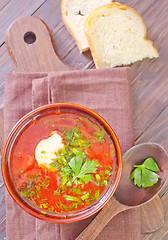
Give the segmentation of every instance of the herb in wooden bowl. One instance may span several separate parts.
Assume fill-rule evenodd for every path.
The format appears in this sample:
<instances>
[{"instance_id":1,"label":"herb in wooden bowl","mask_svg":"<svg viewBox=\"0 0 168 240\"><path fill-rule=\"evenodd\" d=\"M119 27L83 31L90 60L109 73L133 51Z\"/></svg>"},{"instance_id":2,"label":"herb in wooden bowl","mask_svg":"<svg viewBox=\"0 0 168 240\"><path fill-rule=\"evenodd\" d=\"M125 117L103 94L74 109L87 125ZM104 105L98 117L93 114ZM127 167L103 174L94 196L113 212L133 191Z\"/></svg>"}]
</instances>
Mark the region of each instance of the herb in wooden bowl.
<instances>
[{"instance_id":1,"label":"herb in wooden bowl","mask_svg":"<svg viewBox=\"0 0 168 240\"><path fill-rule=\"evenodd\" d=\"M142 163L144 164L138 165L134 165L135 169L133 171L130 176L131 179L134 179L134 184L138 186L138 187L142 187L144 188L152 186L157 183L159 179L159 175L155 172L161 171L160 170L158 166L152 157L148 158Z\"/></svg>"}]
</instances>

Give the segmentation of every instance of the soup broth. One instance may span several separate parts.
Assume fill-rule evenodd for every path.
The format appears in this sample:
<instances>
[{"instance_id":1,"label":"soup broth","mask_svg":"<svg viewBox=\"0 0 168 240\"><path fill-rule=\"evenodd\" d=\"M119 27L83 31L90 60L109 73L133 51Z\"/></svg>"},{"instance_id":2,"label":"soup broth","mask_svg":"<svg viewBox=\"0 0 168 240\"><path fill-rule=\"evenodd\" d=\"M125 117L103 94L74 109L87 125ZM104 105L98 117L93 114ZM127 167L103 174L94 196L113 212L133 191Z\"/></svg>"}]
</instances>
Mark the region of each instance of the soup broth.
<instances>
[{"instance_id":1,"label":"soup broth","mask_svg":"<svg viewBox=\"0 0 168 240\"><path fill-rule=\"evenodd\" d=\"M16 188L23 198L29 201L37 207L40 208L42 213L49 212L59 214L72 213L88 207L97 202L107 187L110 181L114 179L117 170L116 155L115 148L112 140L106 131L97 120L84 113L70 110L63 109L37 117L26 126L25 130L20 133L12 150L11 159L11 173Z\"/></svg>"}]
</instances>

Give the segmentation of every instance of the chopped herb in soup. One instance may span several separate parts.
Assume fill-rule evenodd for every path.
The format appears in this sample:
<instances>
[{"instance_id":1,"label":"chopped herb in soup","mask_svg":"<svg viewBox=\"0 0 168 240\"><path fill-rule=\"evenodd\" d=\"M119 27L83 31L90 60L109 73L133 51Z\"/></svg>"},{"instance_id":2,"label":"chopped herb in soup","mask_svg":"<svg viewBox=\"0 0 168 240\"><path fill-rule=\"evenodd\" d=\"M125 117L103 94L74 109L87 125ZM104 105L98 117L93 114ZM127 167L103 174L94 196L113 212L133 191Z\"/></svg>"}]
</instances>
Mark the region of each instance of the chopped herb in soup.
<instances>
[{"instance_id":1,"label":"chopped herb in soup","mask_svg":"<svg viewBox=\"0 0 168 240\"><path fill-rule=\"evenodd\" d=\"M27 125L26 129L18 136L17 142L13 148L11 162L12 176L17 189L23 197L40 208L42 212L48 211L60 214L68 212L74 212L86 208L91 204L98 200L100 196L105 190L110 180L114 179L116 170L116 154L113 142L103 127L95 119L91 118L84 114L65 110L46 115L37 118Z\"/></svg>"}]
</instances>

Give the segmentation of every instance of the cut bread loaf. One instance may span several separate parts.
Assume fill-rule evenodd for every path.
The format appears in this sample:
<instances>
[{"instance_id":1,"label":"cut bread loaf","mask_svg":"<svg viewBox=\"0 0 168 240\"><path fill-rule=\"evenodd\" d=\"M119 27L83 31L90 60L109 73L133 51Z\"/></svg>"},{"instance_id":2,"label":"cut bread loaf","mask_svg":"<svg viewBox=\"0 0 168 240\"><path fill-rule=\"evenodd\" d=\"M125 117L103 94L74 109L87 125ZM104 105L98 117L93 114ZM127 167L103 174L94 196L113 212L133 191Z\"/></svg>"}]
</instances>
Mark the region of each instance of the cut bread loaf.
<instances>
[{"instance_id":1,"label":"cut bread loaf","mask_svg":"<svg viewBox=\"0 0 168 240\"><path fill-rule=\"evenodd\" d=\"M94 10L100 6L112 3L112 0L62 0L61 7L62 17L65 24L72 36L75 40L80 51L81 52L87 51L89 49L89 45L84 32L84 23L89 14Z\"/></svg>"},{"instance_id":2,"label":"cut bread loaf","mask_svg":"<svg viewBox=\"0 0 168 240\"><path fill-rule=\"evenodd\" d=\"M146 39L146 27L142 18L135 10L127 6L117 3L113 3L108 5L101 7L93 11L88 17L85 22L85 33L87 37L90 47L91 52L96 66L96 68L105 68L126 65L133 63L144 58L157 58L159 55L156 49L151 41Z\"/></svg>"}]
</instances>

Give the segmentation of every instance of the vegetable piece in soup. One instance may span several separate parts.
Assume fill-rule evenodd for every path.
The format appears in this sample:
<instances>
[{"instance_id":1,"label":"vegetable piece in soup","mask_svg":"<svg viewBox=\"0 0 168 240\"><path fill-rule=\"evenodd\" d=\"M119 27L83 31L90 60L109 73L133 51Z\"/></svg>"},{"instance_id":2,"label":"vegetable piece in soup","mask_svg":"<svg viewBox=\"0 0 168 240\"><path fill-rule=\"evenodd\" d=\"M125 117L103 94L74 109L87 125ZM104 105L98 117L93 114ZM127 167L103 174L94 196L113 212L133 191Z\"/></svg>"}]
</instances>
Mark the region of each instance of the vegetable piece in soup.
<instances>
[{"instance_id":1,"label":"vegetable piece in soup","mask_svg":"<svg viewBox=\"0 0 168 240\"><path fill-rule=\"evenodd\" d=\"M54 212L57 214L72 213L88 207L97 201L104 192L109 183L115 176L117 166L116 161L116 154L113 142L104 128L100 125L96 119L88 117L85 113L78 113L75 111L62 110L59 112L52 112L52 114L40 116L27 125L25 130L18 136L17 141L12 151L11 166L14 183L19 192L24 198L44 211Z\"/></svg>"}]
</instances>

